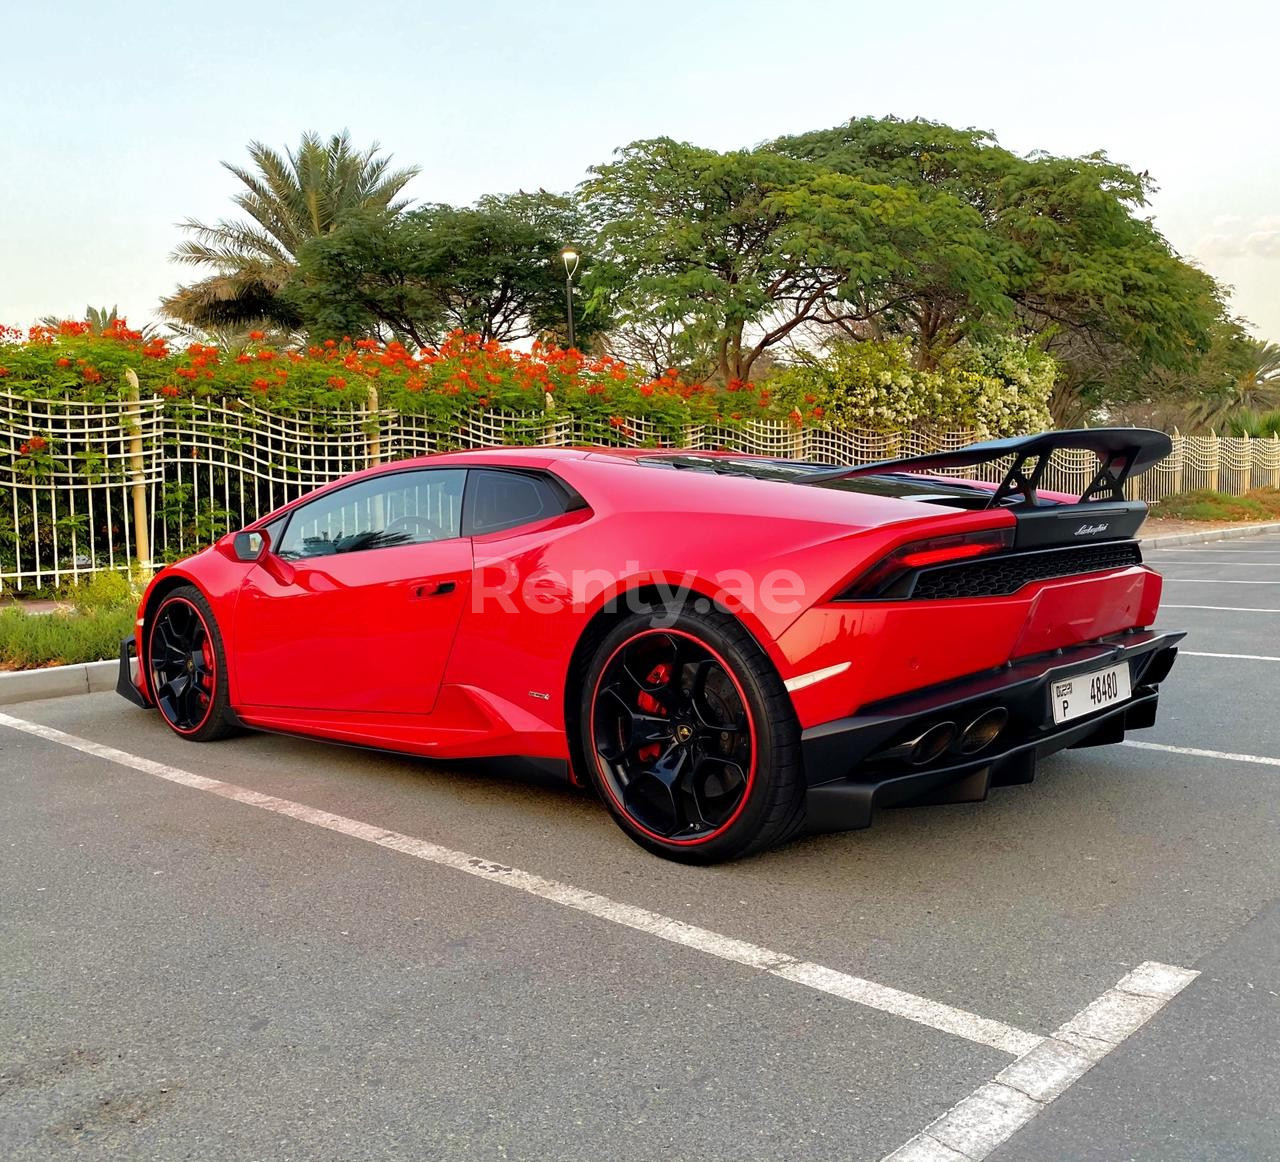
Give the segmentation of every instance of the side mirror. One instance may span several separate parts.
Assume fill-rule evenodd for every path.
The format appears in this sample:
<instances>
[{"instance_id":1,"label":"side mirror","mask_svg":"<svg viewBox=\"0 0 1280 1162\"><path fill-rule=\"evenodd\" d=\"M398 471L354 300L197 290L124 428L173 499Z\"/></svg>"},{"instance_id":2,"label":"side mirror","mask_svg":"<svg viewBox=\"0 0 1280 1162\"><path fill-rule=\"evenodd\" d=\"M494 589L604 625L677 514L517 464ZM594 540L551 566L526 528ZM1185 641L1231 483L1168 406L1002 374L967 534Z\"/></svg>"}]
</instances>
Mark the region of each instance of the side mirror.
<instances>
[{"instance_id":1,"label":"side mirror","mask_svg":"<svg viewBox=\"0 0 1280 1162\"><path fill-rule=\"evenodd\" d=\"M259 560L266 552L269 546L269 539L266 533L261 531L242 531L235 534L233 545L233 554L238 561L247 563Z\"/></svg>"}]
</instances>

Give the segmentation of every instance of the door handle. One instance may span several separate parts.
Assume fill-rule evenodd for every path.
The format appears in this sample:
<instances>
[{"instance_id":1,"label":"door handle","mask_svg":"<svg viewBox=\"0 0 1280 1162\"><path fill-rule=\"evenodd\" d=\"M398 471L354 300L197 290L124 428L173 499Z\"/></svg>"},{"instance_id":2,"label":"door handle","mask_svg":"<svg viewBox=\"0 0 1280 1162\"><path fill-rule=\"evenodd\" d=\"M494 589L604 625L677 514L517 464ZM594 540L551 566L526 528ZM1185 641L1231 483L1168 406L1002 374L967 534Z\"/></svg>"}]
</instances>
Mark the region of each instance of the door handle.
<instances>
[{"instance_id":1,"label":"door handle","mask_svg":"<svg viewBox=\"0 0 1280 1162\"><path fill-rule=\"evenodd\" d=\"M456 582L451 580L443 581L430 581L414 586L414 598L446 595L453 592L456 588Z\"/></svg>"}]
</instances>

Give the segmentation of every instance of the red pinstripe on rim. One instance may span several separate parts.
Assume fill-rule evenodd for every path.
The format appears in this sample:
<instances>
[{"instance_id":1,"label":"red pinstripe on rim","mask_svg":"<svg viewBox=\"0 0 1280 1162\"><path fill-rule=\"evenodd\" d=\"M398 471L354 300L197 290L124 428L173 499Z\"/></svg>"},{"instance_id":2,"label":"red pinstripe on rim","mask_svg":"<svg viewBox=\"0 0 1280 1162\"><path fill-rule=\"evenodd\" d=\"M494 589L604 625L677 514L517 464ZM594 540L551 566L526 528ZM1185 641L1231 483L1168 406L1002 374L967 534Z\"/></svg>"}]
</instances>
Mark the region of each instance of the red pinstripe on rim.
<instances>
[{"instance_id":1,"label":"red pinstripe on rim","mask_svg":"<svg viewBox=\"0 0 1280 1162\"><path fill-rule=\"evenodd\" d=\"M703 844L720 836L736 822L747 805L754 784L757 764L757 738L753 715L744 689L730 666L720 654L696 635L678 629L647 629L633 635L620 644L611 654L601 669L592 692L591 705L591 726L594 739L595 715L601 683L619 654L637 641L650 636L679 637L694 643L707 652L731 681L745 712L751 753L746 782L739 803L729 818L707 834L685 839L674 839L653 831L642 824L631 814L614 790L612 776L597 749L593 747L593 756L604 787L612 802L636 829L658 842L687 847Z\"/></svg>"},{"instance_id":2,"label":"red pinstripe on rim","mask_svg":"<svg viewBox=\"0 0 1280 1162\"><path fill-rule=\"evenodd\" d=\"M219 677L217 666L217 656L210 627L199 608L192 601L176 595L162 602L153 618L147 640L147 680L157 707L168 725L179 734L192 735L202 729L211 716L216 696ZM207 693L207 705L203 716L197 724L188 728L180 727L166 714L157 693L158 685L155 680L155 673L150 666L155 628L166 608L175 604L183 604L197 617L204 632L205 647L203 651L214 683Z\"/></svg>"}]
</instances>

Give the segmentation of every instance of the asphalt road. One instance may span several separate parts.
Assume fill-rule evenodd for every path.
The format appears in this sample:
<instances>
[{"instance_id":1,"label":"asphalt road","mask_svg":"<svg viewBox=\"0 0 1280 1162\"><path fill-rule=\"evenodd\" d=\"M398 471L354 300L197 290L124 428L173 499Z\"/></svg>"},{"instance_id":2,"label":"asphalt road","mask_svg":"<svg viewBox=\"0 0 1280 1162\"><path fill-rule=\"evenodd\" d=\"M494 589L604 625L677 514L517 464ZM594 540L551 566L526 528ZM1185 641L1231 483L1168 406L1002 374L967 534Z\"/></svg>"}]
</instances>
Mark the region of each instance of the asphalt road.
<instances>
[{"instance_id":1,"label":"asphalt road","mask_svg":"<svg viewBox=\"0 0 1280 1162\"><path fill-rule=\"evenodd\" d=\"M628 843L599 806L532 770L490 765L460 769L265 735L188 745L112 694L9 706L8 714L178 770L172 777L0 724L0 1158L201 1159L881 1159L1007 1067L1016 1056L929 1014L905 1020L895 994L875 1007L662 935L669 918L912 995L1040 1037L1057 1029L1145 961L1197 970L1201 975L991 1153L994 1159L1264 1159L1280 1157L1280 765L1123 746L1070 752L1045 763L1034 785L995 791L988 803L885 812L871 831L809 839L747 862L705 870L664 863ZM1280 758L1280 535L1148 553L1167 578L1166 606L1162 624L1191 631L1162 700L1162 722L1134 739L1182 748ZM314 816L172 782L186 771L370 825L336 830ZM473 871L370 840L388 830L477 857ZM608 898L581 911L560 888L538 895L519 871ZM638 905L657 920L617 920L616 905Z\"/></svg>"}]
</instances>

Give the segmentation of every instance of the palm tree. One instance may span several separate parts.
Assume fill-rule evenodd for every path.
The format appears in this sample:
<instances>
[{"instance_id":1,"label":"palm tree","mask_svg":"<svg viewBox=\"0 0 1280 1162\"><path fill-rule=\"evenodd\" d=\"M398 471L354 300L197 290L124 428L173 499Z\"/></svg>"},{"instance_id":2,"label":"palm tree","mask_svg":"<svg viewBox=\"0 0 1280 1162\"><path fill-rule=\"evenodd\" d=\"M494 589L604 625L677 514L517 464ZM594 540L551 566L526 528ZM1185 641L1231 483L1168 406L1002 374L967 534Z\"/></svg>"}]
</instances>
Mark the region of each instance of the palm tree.
<instances>
[{"instance_id":1,"label":"palm tree","mask_svg":"<svg viewBox=\"0 0 1280 1162\"><path fill-rule=\"evenodd\" d=\"M1227 418L1225 426L1227 434L1231 436L1261 438L1280 437L1280 409L1266 414L1255 411L1244 410Z\"/></svg>"},{"instance_id":2,"label":"palm tree","mask_svg":"<svg viewBox=\"0 0 1280 1162\"><path fill-rule=\"evenodd\" d=\"M120 319L120 307L84 307L84 314L75 322L87 322L93 334L100 335L103 331L112 329ZM46 315L39 321L46 326L58 326L59 322L67 321L63 315ZM148 325L142 329L145 334L156 329Z\"/></svg>"},{"instance_id":3,"label":"palm tree","mask_svg":"<svg viewBox=\"0 0 1280 1162\"><path fill-rule=\"evenodd\" d=\"M297 151L286 149L284 156L256 140L248 146L253 169L222 162L246 187L233 199L249 219L219 220L211 226L190 218L180 225L194 236L177 247L172 256L176 261L211 271L203 280L180 287L161 303L166 313L178 322L202 328L237 327L260 321L285 327L296 326L296 317L277 297L295 265L298 251L307 240L332 231L349 212L362 208L398 212L410 203L396 196L419 171L417 167L390 169L391 156L380 156L378 142L361 151L355 150L346 131L325 141L312 131L303 134Z\"/></svg>"},{"instance_id":4,"label":"palm tree","mask_svg":"<svg viewBox=\"0 0 1280 1162\"><path fill-rule=\"evenodd\" d=\"M81 319L75 321L88 324L93 335L99 336L113 328L121 321L117 306L113 305L111 308L87 306ZM47 315L38 320L42 325L55 328L67 319L54 315ZM147 324L131 330L140 330L144 337L149 338L155 334L156 328L151 324Z\"/></svg>"},{"instance_id":5,"label":"palm tree","mask_svg":"<svg viewBox=\"0 0 1280 1162\"><path fill-rule=\"evenodd\" d=\"M1239 402L1243 407L1252 408L1280 403L1280 343L1257 340L1249 340L1248 361L1239 378Z\"/></svg>"},{"instance_id":6,"label":"palm tree","mask_svg":"<svg viewBox=\"0 0 1280 1162\"><path fill-rule=\"evenodd\" d=\"M1191 420L1196 426L1219 427L1232 417L1247 413L1257 413L1280 407L1280 344L1255 339L1242 335L1231 344L1218 384L1203 392L1191 409Z\"/></svg>"}]
</instances>

